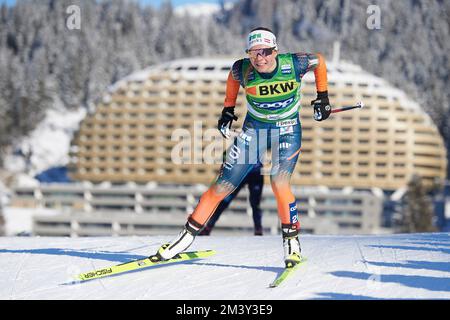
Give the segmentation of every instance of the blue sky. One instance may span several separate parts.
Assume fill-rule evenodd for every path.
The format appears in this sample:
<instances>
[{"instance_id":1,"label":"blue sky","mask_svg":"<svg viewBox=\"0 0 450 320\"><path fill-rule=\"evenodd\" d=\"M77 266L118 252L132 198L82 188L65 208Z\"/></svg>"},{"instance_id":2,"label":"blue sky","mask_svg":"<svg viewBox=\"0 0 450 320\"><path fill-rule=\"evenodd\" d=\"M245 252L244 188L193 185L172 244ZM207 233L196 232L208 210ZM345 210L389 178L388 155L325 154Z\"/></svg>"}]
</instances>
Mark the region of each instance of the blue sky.
<instances>
[{"instance_id":1,"label":"blue sky","mask_svg":"<svg viewBox=\"0 0 450 320\"><path fill-rule=\"evenodd\" d=\"M172 5L177 6L186 4L199 3L218 3L221 1L219 0L172 0ZM163 1L164 0L137 0L144 4L152 4L158 7ZM0 4L5 3L10 4L14 4L16 0L0 0Z\"/></svg>"}]
</instances>

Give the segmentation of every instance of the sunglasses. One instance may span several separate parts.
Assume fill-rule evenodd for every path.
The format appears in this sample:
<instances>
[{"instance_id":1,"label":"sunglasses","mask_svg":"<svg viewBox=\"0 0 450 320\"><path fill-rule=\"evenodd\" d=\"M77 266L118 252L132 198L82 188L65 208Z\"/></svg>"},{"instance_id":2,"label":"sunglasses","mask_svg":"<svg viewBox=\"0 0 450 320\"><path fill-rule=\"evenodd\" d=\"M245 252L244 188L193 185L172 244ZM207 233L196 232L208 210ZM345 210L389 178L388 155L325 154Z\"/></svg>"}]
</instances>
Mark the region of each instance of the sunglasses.
<instances>
[{"instance_id":1,"label":"sunglasses","mask_svg":"<svg viewBox=\"0 0 450 320\"><path fill-rule=\"evenodd\" d=\"M264 57L271 55L275 49L275 47L271 47L273 48L264 48L260 49L246 50L246 52L250 57L255 58L259 55L258 54Z\"/></svg>"}]
</instances>

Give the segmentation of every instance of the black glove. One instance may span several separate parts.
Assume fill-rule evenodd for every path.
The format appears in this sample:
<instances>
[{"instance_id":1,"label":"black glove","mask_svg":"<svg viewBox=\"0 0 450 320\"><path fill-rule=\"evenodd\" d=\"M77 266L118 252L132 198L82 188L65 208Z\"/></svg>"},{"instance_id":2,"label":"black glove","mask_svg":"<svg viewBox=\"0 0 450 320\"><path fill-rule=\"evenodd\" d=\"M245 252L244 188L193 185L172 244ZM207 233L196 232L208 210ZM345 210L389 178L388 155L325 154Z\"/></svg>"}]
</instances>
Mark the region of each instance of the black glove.
<instances>
[{"instance_id":1,"label":"black glove","mask_svg":"<svg viewBox=\"0 0 450 320\"><path fill-rule=\"evenodd\" d=\"M230 135L230 130L233 120L238 120L238 117L234 115L234 108L236 107L232 106L234 107L224 107L222 111L222 115L218 121L218 129L221 133L224 138L228 139Z\"/></svg>"},{"instance_id":2,"label":"black glove","mask_svg":"<svg viewBox=\"0 0 450 320\"><path fill-rule=\"evenodd\" d=\"M314 110L314 120L319 121L321 121L327 119L331 113L331 107L329 103L328 94L327 90L323 92L317 92L317 96L316 100L311 101L311 105L313 106Z\"/></svg>"}]
</instances>

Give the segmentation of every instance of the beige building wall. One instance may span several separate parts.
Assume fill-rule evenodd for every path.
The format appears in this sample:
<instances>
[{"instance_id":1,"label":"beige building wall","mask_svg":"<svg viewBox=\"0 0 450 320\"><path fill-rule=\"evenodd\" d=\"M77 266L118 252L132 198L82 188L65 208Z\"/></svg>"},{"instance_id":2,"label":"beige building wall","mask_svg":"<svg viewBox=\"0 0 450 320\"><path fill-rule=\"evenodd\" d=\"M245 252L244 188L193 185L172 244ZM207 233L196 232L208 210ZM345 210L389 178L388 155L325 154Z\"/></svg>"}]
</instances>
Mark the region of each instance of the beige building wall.
<instances>
[{"instance_id":1,"label":"beige building wall","mask_svg":"<svg viewBox=\"0 0 450 320\"><path fill-rule=\"evenodd\" d=\"M83 183L57 184L15 187L11 205L20 207L23 199L34 200L33 235L85 236L170 234L176 232L184 223L206 189L206 186L135 185L131 183L118 186L112 186L104 183L97 185ZM347 188L343 190L332 190L321 187L296 187L293 190L298 206L302 233L327 234L373 234L387 231L381 228L381 213L383 205L383 197L377 192L351 190ZM252 211L248 204L249 191L244 187L214 228L214 233L231 234L245 233L253 234ZM270 188L264 188L261 204L263 226L265 234L276 234L280 232L276 200ZM55 213L43 212L49 209Z\"/></svg>"},{"instance_id":2,"label":"beige building wall","mask_svg":"<svg viewBox=\"0 0 450 320\"><path fill-rule=\"evenodd\" d=\"M113 86L111 90L82 123L79 131L72 144L71 177L78 180L123 182L132 181L142 183L149 182L191 184L210 184L214 179L221 163L221 153L231 141L224 141L215 127L223 106L226 79L233 59L218 58L214 59L185 59L155 66L129 76ZM312 119L313 113L309 104L316 94L313 73L306 75L302 85L302 108L300 112L303 134L301 155L292 179L293 185L324 185L332 187L350 186L363 188L374 187L385 189L395 189L405 186L409 178L415 173L420 174L429 184L436 178L444 179L446 168L446 151L442 139L435 126L419 105L381 79L363 71L360 67L341 61L338 65L328 64L330 102L335 108L363 101L366 108L334 114L327 120L319 123ZM236 110L240 120L232 125L239 132L246 112L245 98L241 89Z\"/></svg>"}]
</instances>

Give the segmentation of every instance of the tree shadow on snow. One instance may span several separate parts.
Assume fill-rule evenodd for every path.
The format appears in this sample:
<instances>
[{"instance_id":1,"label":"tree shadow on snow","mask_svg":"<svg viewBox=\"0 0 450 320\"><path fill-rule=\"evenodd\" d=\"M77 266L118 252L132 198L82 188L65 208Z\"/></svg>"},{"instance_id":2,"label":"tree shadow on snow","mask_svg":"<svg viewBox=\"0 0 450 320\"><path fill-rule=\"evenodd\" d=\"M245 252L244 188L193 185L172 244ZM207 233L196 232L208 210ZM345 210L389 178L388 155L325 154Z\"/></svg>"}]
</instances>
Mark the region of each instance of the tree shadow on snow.
<instances>
[{"instance_id":1,"label":"tree shadow on snow","mask_svg":"<svg viewBox=\"0 0 450 320\"><path fill-rule=\"evenodd\" d=\"M404 263L397 263L379 262L365 261L372 265L382 267L402 268L419 269L417 270L424 269L428 270L450 272L450 262L445 262L423 261L407 261Z\"/></svg>"},{"instance_id":2,"label":"tree shadow on snow","mask_svg":"<svg viewBox=\"0 0 450 320\"><path fill-rule=\"evenodd\" d=\"M314 300L420 300L422 299L414 298L390 298L374 297L359 295L347 294L343 293L327 292L323 292L318 294L319 296L313 299Z\"/></svg>"},{"instance_id":3,"label":"tree shadow on snow","mask_svg":"<svg viewBox=\"0 0 450 320\"><path fill-rule=\"evenodd\" d=\"M45 248L41 249L18 249L16 250L0 249L0 254L5 253L14 253L21 254L25 253L30 254L55 255L69 256L76 257L93 259L104 260L115 262L127 262L133 260L146 258L146 256L131 254L124 252L100 251L94 251L78 250L58 248Z\"/></svg>"},{"instance_id":4,"label":"tree shadow on snow","mask_svg":"<svg viewBox=\"0 0 450 320\"><path fill-rule=\"evenodd\" d=\"M367 296L348 294L329 292L323 292L318 294L319 296L313 299L316 300L366 300L378 300L381 298L376 298Z\"/></svg>"},{"instance_id":5,"label":"tree shadow on snow","mask_svg":"<svg viewBox=\"0 0 450 320\"><path fill-rule=\"evenodd\" d=\"M422 233L424 234L414 234L414 236L408 237L407 236L406 240L414 240L433 241L443 241L449 243L450 243L450 233L432 233L428 234Z\"/></svg>"},{"instance_id":6,"label":"tree shadow on snow","mask_svg":"<svg viewBox=\"0 0 450 320\"><path fill-rule=\"evenodd\" d=\"M379 248L397 249L400 250L407 250L424 251L441 252L445 254L450 254L450 247L442 246L444 247L438 246L429 247L421 246L400 245L368 245L368 247Z\"/></svg>"},{"instance_id":7,"label":"tree shadow on snow","mask_svg":"<svg viewBox=\"0 0 450 320\"><path fill-rule=\"evenodd\" d=\"M450 235L446 234L434 234L430 235L424 234L419 234L412 237L408 237L403 240L409 243L407 244L418 245L422 245L427 247L419 247L422 248L430 248L430 246L435 247L443 247L437 249L444 249L442 250L450 249ZM444 253L449 253L448 251Z\"/></svg>"},{"instance_id":8,"label":"tree shadow on snow","mask_svg":"<svg viewBox=\"0 0 450 320\"><path fill-rule=\"evenodd\" d=\"M276 267L258 266L238 265L227 264L223 264L206 262L202 262L194 261L193 264L197 265L201 265L218 267L237 268L254 270L267 271L267 272L280 273L280 274L285 270L284 267Z\"/></svg>"},{"instance_id":9,"label":"tree shadow on snow","mask_svg":"<svg viewBox=\"0 0 450 320\"><path fill-rule=\"evenodd\" d=\"M382 283L397 283L408 287L424 289L431 291L441 291L450 292L450 278L434 277L429 276L407 275L394 275L376 274L377 278L376 280ZM339 277L350 278L368 281L372 281L374 274L362 272L338 271L336 272L332 272L329 274Z\"/></svg>"},{"instance_id":10,"label":"tree shadow on snow","mask_svg":"<svg viewBox=\"0 0 450 320\"><path fill-rule=\"evenodd\" d=\"M367 247L388 249L401 250L409 250L431 252L437 252L445 254L450 254L450 236L446 234L435 234L431 235L423 234L400 239L406 243L398 245L368 245ZM418 275L376 274L376 281L383 283L397 283L408 287L424 289L431 291L441 291L450 292L450 277L437 277ZM450 273L450 263L448 261L420 261L411 260L403 262L387 262L365 261L374 266L390 268L407 268L417 270L426 270L446 272ZM351 278L369 281L373 281L374 274L363 272L337 271L329 274L339 277ZM327 297L339 299L339 293L335 294L331 293L325 293L325 298Z\"/></svg>"}]
</instances>

